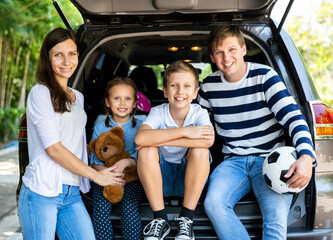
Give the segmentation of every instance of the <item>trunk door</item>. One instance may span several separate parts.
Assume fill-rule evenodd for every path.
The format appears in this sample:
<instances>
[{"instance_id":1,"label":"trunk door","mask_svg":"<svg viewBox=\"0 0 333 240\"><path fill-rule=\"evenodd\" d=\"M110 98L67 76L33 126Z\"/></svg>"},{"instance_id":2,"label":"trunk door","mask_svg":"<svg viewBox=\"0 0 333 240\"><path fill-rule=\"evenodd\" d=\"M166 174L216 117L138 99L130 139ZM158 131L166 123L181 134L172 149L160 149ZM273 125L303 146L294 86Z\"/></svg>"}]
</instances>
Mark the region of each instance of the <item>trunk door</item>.
<instances>
[{"instance_id":1,"label":"trunk door","mask_svg":"<svg viewBox=\"0 0 333 240\"><path fill-rule=\"evenodd\" d=\"M268 23L272 9L277 0L181 0L183 1L175 0L100 0L96 1L86 0L70 0L80 12L84 20L85 27L117 26L124 27L128 27L138 25L156 26L182 24L194 24L198 25L217 22L224 23L236 22L241 23L245 22L260 23Z\"/></svg>"}]
</instances>

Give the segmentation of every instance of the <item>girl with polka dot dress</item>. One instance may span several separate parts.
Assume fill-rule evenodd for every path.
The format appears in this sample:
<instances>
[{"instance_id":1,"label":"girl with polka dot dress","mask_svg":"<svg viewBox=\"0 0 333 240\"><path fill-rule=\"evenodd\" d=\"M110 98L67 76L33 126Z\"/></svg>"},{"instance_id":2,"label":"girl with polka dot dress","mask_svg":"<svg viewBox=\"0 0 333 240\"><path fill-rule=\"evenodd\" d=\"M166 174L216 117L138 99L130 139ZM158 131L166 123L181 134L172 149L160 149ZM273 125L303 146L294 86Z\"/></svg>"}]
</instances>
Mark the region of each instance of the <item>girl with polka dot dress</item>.
<instances>
[{"instance_id":1,"label":"girl with polka dot dress","mask_svg":"<svg viewBox=\"0 0 333 240\"><path fill-rule=\"evenodd\" d=\"M121 205L122 231L122 236L124 240L139 240L142 236L142 229L141 218L139 212L139 207L143 194L143 189L139 180L128 183L122 178L124 169L128 167L132 167L136 165L137 155L136 145L133 138L143 121L133 118L137 107L137 89L134 81L127 77L122 78L118 77L109 82L106 87L105 98L106 112L107 116L105 121L100 122L95 125L91 141L96 138L102 133L108 131L113 127L122 127L124 131L125 145L125 151L127 151L132 155L128 158L116 162L117 167L113 171L120 174L114 178L114 185L119 186L124 184L124 193L123 198L119 204ZM93 207L92 218L95 234L97 240L113 240L113 230L111 221L112 207L112 203L105 199L103 195L103 187L95 183L93 191ZM92 167L98 170L106 168L92 151L89 156Z\"/></svg>"}]
</instances>

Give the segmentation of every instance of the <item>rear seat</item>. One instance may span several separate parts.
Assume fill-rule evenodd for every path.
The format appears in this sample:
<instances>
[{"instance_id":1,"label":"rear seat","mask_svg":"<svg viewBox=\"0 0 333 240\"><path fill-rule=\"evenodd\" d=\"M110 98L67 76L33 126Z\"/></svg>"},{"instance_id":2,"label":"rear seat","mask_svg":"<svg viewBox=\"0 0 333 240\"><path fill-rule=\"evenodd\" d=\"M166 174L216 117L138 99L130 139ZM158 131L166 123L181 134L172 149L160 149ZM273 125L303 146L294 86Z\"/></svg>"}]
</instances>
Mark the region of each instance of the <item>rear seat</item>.
<instances>
[{"instance_id":1,"label":"rear seat","mask_svg":"<svg viewBox=\"0 0 333 240\"><path fill-rule=\"evenodd\" d=\"M165 99L164 94L162 90L158 89L158 82L155 74L152 68L144 66L139 66L134 69L130 74L130 78L135 81L136 85L137 85L138 91L142 92L148 98L150 102L152 107L168 102L166 98Z\"/></svg>"}]
</instances>

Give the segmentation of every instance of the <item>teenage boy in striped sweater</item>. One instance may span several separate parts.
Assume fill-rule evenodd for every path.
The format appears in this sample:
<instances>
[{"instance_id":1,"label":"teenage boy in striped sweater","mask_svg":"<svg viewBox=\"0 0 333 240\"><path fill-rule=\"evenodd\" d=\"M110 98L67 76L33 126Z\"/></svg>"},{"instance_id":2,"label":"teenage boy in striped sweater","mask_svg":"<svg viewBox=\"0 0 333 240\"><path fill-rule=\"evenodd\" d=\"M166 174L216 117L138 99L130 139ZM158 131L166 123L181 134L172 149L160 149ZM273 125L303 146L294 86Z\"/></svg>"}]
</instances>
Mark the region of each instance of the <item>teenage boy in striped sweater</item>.
<instances>
[{"instance_id":1,"label":"teenage boy in striped sweater","mask_svg":"<svg viewBox=\"0 0 333 240\"><path fill-rule=\"evenodd\" d=\"M222 139L224 159L216 168L210 176L208 190L204 204L205 210L213 225L219 239L250 239L246 229L233 211L233 207L241 198L252 190L259 204L263 217L263 239L286 239L287 227L287 217L292 198L291 194L284 195L278 194L268 188L262 176L262 165L265 157L274 149L284 145L284 130L288 132L299 155L299 159L290 168L285 177L293 176L287 183L293 188L305 186L311 178L312 168L316 164L314 148L308 126L296 103L275 71L268 66L244 61L246 49L242 31L237 26L220 26L210 32L208 39L208 46L212 62L216 64L219 70L208 76L202 83L198 97L199 104L211 112L214 116L217 135Z\"/></svg>"}]
</instances>

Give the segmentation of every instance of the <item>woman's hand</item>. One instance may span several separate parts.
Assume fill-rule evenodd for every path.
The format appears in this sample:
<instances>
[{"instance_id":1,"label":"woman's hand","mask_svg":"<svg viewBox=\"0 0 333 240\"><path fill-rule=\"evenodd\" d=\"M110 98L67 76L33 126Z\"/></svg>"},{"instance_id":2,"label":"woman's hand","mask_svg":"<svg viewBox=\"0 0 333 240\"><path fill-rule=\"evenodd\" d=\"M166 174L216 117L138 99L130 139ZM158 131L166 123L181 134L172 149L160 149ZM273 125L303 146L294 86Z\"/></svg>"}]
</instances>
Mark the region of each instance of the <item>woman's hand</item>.
<instances>
[{"instance_id":1,"label":"woman's hand","mask_svg":"<svg viewBox=\"0 0 333 240\"><path fill-rule=\"evenodd\" d=\"M113 167L106 168L97 172L97 176L94 180L95 183L101 186L113 185L114 186L124 186L126 182L124 179L125 174L121 172L117 172L113 171L119 166L115 165L111 166Z\"/></svg>"}]
</instances>

